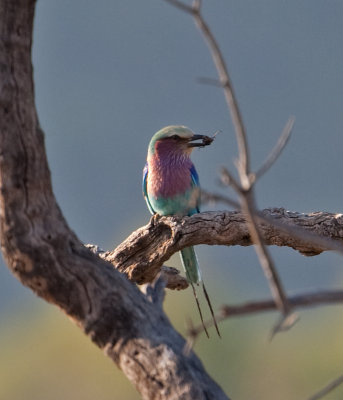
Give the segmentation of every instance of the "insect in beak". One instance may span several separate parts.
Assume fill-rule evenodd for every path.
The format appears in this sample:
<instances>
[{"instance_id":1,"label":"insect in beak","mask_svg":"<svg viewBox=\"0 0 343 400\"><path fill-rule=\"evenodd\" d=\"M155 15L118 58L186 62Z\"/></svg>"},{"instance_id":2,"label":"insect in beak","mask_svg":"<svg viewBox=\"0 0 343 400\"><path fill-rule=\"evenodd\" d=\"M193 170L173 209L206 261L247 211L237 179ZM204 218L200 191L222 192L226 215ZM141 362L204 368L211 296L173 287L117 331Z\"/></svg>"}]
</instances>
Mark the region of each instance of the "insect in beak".
<instances>
[{"instance_id":1,"label":"insect in beak","mask_svg":"<svg viewBox=\"0 0 343 400\"><path fill-rule=\"evenodd\" d=\"M204 147L209 145L213 142L214 138L204 135L199 135L195 134L190 138L188 143L187 146L192 148L193 147ZM201 140L201 142L193 142L197 140Z\"/></svg>"}]
</instances>

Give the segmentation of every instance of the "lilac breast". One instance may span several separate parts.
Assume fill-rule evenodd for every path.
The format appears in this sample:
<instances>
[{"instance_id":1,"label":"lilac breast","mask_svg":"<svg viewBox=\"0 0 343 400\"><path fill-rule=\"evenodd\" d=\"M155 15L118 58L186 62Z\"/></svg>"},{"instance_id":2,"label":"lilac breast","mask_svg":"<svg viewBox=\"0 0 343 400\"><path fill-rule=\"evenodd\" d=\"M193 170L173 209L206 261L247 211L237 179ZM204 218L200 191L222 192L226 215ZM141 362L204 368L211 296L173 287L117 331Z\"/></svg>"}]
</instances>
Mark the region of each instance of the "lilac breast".
<instances>
[{"instance_id":1,"label":"lilac breast","mask_svg":"<svg viewBox=\"0 0 343 400\"><path fill-rule=\"evenodd\" d=\"M168 198L185 192L192 187L192 182L190 170L192 166L192 163L187 153L178 148L173 147L171 143L164 143L167 141L164 141L163 146L156 146L156 150L153 156L148 161L148 193L156 197Z\"/></svg>"}]
</instances>

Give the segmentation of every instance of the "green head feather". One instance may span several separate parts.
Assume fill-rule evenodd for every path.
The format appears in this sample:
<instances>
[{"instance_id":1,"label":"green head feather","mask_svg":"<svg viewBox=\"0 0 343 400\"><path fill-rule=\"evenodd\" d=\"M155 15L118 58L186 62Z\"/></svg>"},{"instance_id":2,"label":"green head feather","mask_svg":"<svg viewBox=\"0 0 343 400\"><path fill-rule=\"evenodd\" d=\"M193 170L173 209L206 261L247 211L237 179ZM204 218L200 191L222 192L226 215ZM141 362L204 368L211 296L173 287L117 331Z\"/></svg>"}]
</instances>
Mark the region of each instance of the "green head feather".
<instances>
[{"instance_id":1,"label":"green head feather","mask_svg":"<svg viewBox=\"0 0 343 400\"><path fill-rule=\"evenodd\" d=\"M182 138L187 139L191 138L194 134L195 133L188 128L184 126L178 125L171 125L163 128L154 134L150 141L148 149L148 158L152 156L154 154L155 150L155 143L159 140L170 137L176 135Z\"/></svg>"}]
</instances>

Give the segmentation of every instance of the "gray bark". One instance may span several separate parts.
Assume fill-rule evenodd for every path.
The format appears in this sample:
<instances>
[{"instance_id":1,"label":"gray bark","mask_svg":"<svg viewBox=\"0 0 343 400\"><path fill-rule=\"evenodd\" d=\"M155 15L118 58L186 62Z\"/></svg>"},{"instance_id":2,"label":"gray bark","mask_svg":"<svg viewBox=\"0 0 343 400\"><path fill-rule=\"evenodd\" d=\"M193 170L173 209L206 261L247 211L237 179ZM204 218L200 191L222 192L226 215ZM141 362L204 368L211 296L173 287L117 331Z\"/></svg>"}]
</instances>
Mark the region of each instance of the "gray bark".
<instances>
[{"instance_id":1,"label":"gray bark","mask_svg":"<svg viewBox=\"0 0 343 400\"><path fill-rule=\"evenodd\" d=\"M161 304L152 302L121 274L110 265L85 248L68 226L57 204L53 194L44 145L44 136L39 124L34 102L34 93L31 58L32 34L35 0L0 0L0 228L1 248L8 266L19 280L45 300L58 306L119 366L145 399L228 399L220 388L208 375L193 351L187 357L183 351L186 342L173 328L162 310Z\"/></svg>"},{"instance_id":2,"label":"gray bark","mask_svg":"<svg viewBox=\"0 0 343 400\"><path fill-rule=\"evenodd\" d=\"M206 212L183 218L169 217L152 218L149 224L135 231L113 251L103 253L102 257L113 264L120 271L126 274L130 280L140 283L151 282L159 272L164 261L177 251L185 247L200 244L233 246L234 245L248 246L252 244L251 238L244 214L238 211L222 211L218 212ZM258 226L264 241L266 245L286 246L298 251L307 256L317 255L324 251L331 250L343 251L343 215L325 212L304 213L291 212L281 208L272 208L257 214L259 222ZM165 273L166 279L170 279L170 285L166 285L172 289L181 289L187 287L181 285L182 276L176 275L170 277ZM177 277L178 287L173 280Z\"/></svg>"}]
</instances>

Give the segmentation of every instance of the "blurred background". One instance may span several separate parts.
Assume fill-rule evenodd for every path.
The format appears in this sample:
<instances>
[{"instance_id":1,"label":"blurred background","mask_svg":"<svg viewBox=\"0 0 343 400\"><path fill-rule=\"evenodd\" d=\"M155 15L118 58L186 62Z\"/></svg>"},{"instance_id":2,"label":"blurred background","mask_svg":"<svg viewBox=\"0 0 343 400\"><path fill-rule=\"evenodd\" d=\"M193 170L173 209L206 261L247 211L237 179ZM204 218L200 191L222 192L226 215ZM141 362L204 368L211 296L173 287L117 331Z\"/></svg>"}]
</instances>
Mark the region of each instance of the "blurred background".
<instances>
[{"instance_id":1,"label":"blurred background","mask_svg":"<svg viewBox=\"0 0 343 400\"><path fill-rule=\"evenodd\" d=\"M141 173L150 136L167 124L185 124L201 135L222 131L211 147L193 152L193 156L203 187L207 190L231 194L218 186L218 170L223 164L232 170L237 151L233 130L222 92L217 88L197 83L199 77L216 78L216 73L208 51L191 18L161 0L100 0L96 2L88 0L46 0L37 2L33 52L37 105L41 124L45 132L47 150L55 193L70 226L84 242L97 244L105 249L113 249L135 229L147 223L150 217L141 193ZM204 0L203 12L218 41L225 56L247 129L254 168L258 167L276 142L289 116L294 114L296 122L291 140L278 162L257 185L258 207L280 207L299 212L323 211L342 212L343 84L343 3L338 0L327 2L313 0L276 2L271 0L211 1ZM135 400L141 398L122 373L56 308L45 303L17 282L0 260L0 398L9 400L100 399ZM301 320L289 332L277 335L270 343L269 334L278 317L277 313L230 319L221 325L223 340L218 339L212 330L211 340L201 337L194 348L210 373L234 400L291 400L304 399L343 372L343 359L341 305L298 312ZM269 298L269 290L252 248L198 246L197 251L209 293L216 308L222 304ZM341 288L343 284L343 258L329 253L308 259L286 248L271 248L273 257L289 294L321 288ZM165 310L178 330L185 334L187 317L200 322L192 295L189 291L167 292ZM331 400L343 398L343 386L326 398ZM174 256L167 264L180 268L179 256ZM225 209L219 205L210 209Z\"/></svg>"}]
</instances>

